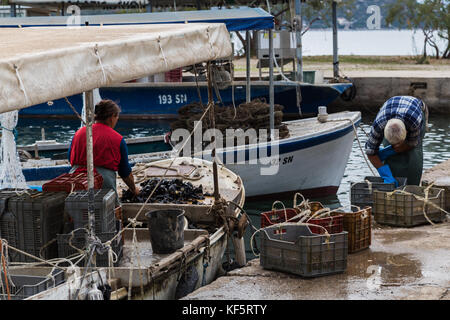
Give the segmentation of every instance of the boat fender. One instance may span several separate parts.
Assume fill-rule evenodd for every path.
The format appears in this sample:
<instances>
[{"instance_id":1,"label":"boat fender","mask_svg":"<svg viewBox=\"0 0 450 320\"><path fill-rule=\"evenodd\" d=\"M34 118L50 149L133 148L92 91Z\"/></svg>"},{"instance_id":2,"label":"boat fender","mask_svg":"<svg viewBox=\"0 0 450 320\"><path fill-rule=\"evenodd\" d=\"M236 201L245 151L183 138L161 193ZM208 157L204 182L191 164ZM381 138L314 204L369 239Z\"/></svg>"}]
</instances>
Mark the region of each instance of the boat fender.
<instances>
[{"instance_id":1,"label":"boat fender","mask_svg":"<svg viewBox=\"0 0 450 320\"><path fill-rule=\"evenodd\" d=\"M182 275L180 279L176 288L175 297L175 299L179 299L185 296L194 291L198 282L199 278L199 276L196 268L192 265L190 265Z\"/></svg>"},{"instance_id":2,"label":"boat fender","mask_svg":"<svg viewBox=\"0 0 450 320\"><path fill-rule=\"evenodd\" d=\"M346 89L340 96L340 98L344 101L352 101L356 96L357 90L355 84L353 83L355 82L349 81L352 82L352 86Z\"/></svg>"}]
</instances>

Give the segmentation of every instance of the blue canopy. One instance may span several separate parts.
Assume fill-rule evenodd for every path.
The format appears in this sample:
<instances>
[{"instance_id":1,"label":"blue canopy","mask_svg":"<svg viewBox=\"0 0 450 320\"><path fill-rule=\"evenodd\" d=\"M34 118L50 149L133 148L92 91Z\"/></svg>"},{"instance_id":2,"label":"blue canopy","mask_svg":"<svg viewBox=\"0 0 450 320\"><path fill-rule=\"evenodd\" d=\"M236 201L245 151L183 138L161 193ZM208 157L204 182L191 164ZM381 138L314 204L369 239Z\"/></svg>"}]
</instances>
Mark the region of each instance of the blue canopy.
<instances>
[{"instance_id":1,"label":"blue canopy","mask_svg":"<svg viewBox=\"0 0 450 320\"><path fill-rule=\"evenodd\" d=\"M56 16L13 18L0 18L0 27L25 27L81 25L118 25L141 24L180 23L224 23L229 31L260 30L274 29L274 17L260 8L250 8L224 9L189 11L122 14L97 15L75 16ZM72 23L77 20L76 24Z\"/></svg>"}]
</instances>

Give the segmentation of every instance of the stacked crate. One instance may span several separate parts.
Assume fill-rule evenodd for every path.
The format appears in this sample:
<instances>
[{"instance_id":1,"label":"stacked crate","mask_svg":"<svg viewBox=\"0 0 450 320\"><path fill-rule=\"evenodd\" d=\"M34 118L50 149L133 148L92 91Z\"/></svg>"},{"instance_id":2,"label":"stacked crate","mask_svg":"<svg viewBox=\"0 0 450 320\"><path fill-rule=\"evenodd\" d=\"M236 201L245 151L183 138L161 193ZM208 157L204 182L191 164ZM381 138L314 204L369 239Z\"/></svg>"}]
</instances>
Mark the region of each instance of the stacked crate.
<instances>
[{"instance_id":1,"label":"stacked crate","mask_svg":"<svg viewBox=\"0 0 450 320\"><path fill-rule=\"evenodd\" d=\"M88 203L89 191L79 191L71 193L66 199L65 204L65 210L72 220L74 229L86 229L64 234L59 234L57 238L58 248L58 255L65 258L77 252L76 248L83 251L86 250L86 231L89 223L88 208ZM120 221L115 217L118 211L116 207L116 194L114 190L109 190L101 189L99 190L94 190L94 196L95 236L99 238L102 243L111 240L120 231L121 225ZM111 244L112 249L119 258L121 257L123 248L123 241L120 235ZM108 251L103 254L97 254L97 266L108 266Z\"/></svg>"},{"instance_id":2,"label":"stacked crate","mask_svg":"<svg viewBox=\"0 0 450 320\"><path fill-rule=\"evenodd\" d=\"M36 257L41 257L45 259L57 258L57 248L56 243L52 243L57 234L61 232L63 224L64 206L64 201L67 195L65 192L50 193L46 193L29 190L20 193L16 193L10 197L7 192L2 191L3 202L7 196L7 211L2 215L1 222L2 237L6 239L10 245ZM9 250L11 262L37 262L34 258L18 253L13 250Z\"/></svg>"},{"instance_id":3,"label":"stacked crate","mask_svg":"<svg viewBox=\"0 0 450 320\"><path fill-rule=\"evenodd\" d=\"M101 189L99 190L94 190L94 205L95 227L95 233L97 234L110 232L114 232L116 228L115 215L116 193L112 190ZM74 225L74 229L83 228L88 228L89 219L88 218L88 203L89 191L80 191L71 193L66 199L65 204L65 209L68 215L72 218Z\"/></svg>"},{"instance_id":4,"label":"stacked crate","mask_svg":"<svg viewBox=\"0 0 450 320\"><path fill-rule=\"evenodd\" d=\"M74 191L83 190L88 190L87 172L81 172L79 173L66 173L61 175L42 185L42 190L45 192L56 192L63 191L69 193ZM94 172L94 189L101 189L103 184L103 179L100 173Z\"/></svg>"}]
</instances>

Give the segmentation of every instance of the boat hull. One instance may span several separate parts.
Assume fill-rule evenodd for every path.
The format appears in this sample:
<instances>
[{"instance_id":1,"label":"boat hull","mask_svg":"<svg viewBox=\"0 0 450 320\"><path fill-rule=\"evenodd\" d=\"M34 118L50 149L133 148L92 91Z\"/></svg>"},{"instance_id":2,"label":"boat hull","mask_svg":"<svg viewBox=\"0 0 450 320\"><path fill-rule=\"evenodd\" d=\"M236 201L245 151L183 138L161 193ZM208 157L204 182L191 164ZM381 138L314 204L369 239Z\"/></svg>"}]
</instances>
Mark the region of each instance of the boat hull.
<instances>
[{"instance_id":1,"label":"boat hull","mask_svg":"<svg viewBox=\"0 0 450 320\"><path fill-rule=\"evenodd\" d=\"M334 129L305 137L296 137L279 140L278 150L272 147L253 145L248 146L240 150L218 149L216 153L226 167L241 177L246 189L246 198L253 198L270 196L280 196L300 192L307 197L322 197L336 194L343 176L348 159L352 149L353 140L355 136L354 128L352 122L346 121L346 126L338 126ZM356 127L360 121L360 113L353 113L352 120ZM204 152L203 157L208 160L212 159L210 154ZM277 151L276 155L272 156L269 149ZM250 159L252 155L257 155L257 159Z\"/></svg>"},{"instance_id":2,"label":"boat hull","mask_svg":"<svg viewBox=\"0 0 450 320\"><path fill-rule=\"evenodd\" d=\"M353 130L346 131L342 136L332 137L330 141L312 146L289 151L289 146L280 145L280 152L278 162L278 171L276 175L261 175L261 165L237 164L232 164L226 166L241 177L246 187L247 193L247 198L266 196L280 196L296 192L300 192L306 197L321 197L336 194L343 176L345 169L352 147L354 136Z\"/></svg>"},{"instance_id":3,"label":"boat hull","mask_svg":"<svg viewBox=\"0 0 450 320\"><path fill-rule=\"evenodd\" d=\"M121 117L125 119L172 119L177 118L179 108L187 104L199 101L198 89L200 91L202 102L206 103L208 99L207 86L202 84L198 87L192 82L180 83L135 83L99 88L100 96L115 101L121 106ZM326 106L342 94L352 83L320 84L300 83L302 100L301 105L302 114L316 114L318 106ZM74 117L74 113L64 99L59 99L54 101L33 106L20 110L19 114L23 116L42 117ZM274 87L274 102L285 107L284 112L286 116L298 116L299 112L296 101L296 83L278 82ZM219 92L221 101L227 106L233 105L233 101L236 106L246 101L246 86L244 82L236 82L231 86ZM269 101L269 83L259 81L251 85L251 99L260 98ZM78 94L67 98L80 115L83 106L82 95ZM214 93L215 102L220 100Z\"/></svg>"}]
</instances>

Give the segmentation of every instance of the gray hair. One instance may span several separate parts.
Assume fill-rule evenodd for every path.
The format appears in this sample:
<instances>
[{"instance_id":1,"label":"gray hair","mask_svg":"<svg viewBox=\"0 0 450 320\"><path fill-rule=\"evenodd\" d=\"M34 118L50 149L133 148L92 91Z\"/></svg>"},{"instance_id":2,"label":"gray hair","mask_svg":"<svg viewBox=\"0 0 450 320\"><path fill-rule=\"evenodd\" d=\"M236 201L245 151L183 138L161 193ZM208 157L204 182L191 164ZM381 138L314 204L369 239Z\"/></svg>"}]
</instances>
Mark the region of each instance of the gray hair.
<instances>
[{"instance_id":1,"label":"gray hair","mask_svg":"<svg viewBox=\"0 0 450 320\"><path fill-rule=\"evenodd\" d=\"M402 120L398 119L390 119L387 123L385 128L384 131L384 135L386 139L392 145L394 145L403 142L406 138L407 133L406 130L405 126Z\"/></svg>"}]
</instances>

